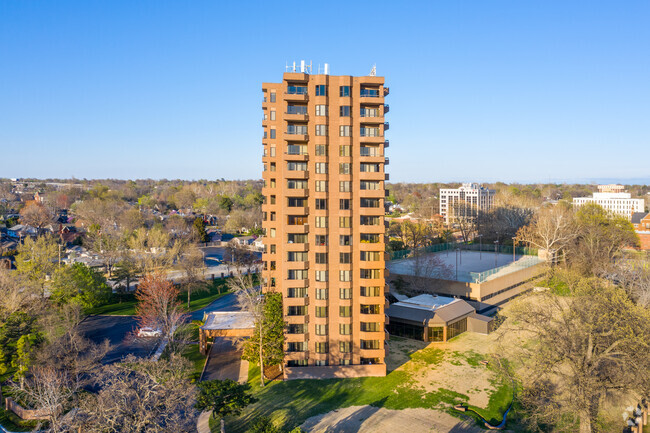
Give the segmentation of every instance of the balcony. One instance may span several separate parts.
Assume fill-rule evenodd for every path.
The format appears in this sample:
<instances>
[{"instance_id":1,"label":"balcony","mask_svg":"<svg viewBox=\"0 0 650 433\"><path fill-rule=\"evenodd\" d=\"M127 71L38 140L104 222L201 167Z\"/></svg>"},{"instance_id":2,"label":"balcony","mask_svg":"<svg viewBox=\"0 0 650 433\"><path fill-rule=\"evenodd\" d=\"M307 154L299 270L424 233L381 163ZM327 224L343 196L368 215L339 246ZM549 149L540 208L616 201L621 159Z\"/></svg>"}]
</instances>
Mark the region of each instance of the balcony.
<instances>
[{"instance_id":1,"label":"balcony","mask_svg":"<svg viewBox=\"0 0 650 433\"><path fill-rule=\"evenodd\" d=\"M385 122L384 125L384 132L388 130L389 130L389 122Z\"/></svg>"},{"instance_id":2,"label":"balcony","mask_svg":"<svg viewBox=\"0 0 650 433\"><path fill-rule=\"evenodd\" d=\"M390 105L386 104L384 106L384 114L388 113L390 111L389 106Z\"/></svg>"},{"instance_id":3,"label":"balcony","mask_svg":"<svg viewBox=\"0 0 650 433\"><path fill-rule=\"evenodd\" d=\"M361 89L359 103L364 104L383 105L384 101L383 97L380 93L379 89Z\"/></svg>"},{"instance_id":4,"label":"balcony","mask_svg":"<svg viewBox=\"0 0 650 433\"><path fill-rule=\"evenodd\" d=\"M363 172L359 173L359 179L363 181L367 180L372 181L385 180L385 174L382 170L377 172Z\"/></svg>"},{"instance_id":5,"label":"balcony","mask_svg":"<svg viewBox=\"0 0 650 433\"><path fill-rule=\"evenodd\" d=\"M285 191L286 196L289 197L306 197L310 194L308 188L301 188L291 189L287 188Z\"/></svg>"},{"instance_id":6,"label":"balcony","mask_svg":"<svg viewBox=\"0 0 650 433\"><path fill-rule=\"evenodd\" d=\"M390 178L389 173L385 173L385 177L384 179L385 181L389 181Z\"/></svg>"},{"instance_id":7,"label":"balcony","mask_svg":"<svg viewBox=\"0 0 650 433\"><path fill-rule=\"evenodd\" d=\"M286 172L286 177L294 179L308 179L309 177L309 172L306 170L292 170Z\"/></svg>"},{"instance_id":8,"label":"balcony","mask_svg":"<svg viewBox=\"0 0 650 433\"><path fill-rule=\"evenodd\" d=\"M381 199L385 197L385 189L380 189L370 190L366 189L362 190L359 191L359 195L363 198L377 198ZM370 208L373 209L378 209L382 212L383 212L383 208L379 207L381 208Z\"/></svg>"},{"instance_id":9,"label":"balcony","mask_svg":"<svg viewBox=\"0 0 650 433\"><path fill-rule=\"evenodd\" d=\"M285 113L284 116L284 120L288 121L303 122L308 122L309 118L308 114L292 113Z\"/></svg>"},{"instance_id":10,"label":"balcony","mask_svg":"<svg viewBox=\"0 0 650 433\"><path fill-rule=\"evenodd\" d=\"M388 96L390 92L389 89L389 87L385 87L384 86L383 91L384 96Z\"/></svg>"},{"instance_id":11,"label":"balcony","mask_svg":"<svg viewBox=\"0 0 650 433\"><path fill-rule=\"evenodd\" d=\"M305 288L309 286L309 280L307 279L294 280L284 279L283 281L284 287L301 288ZM296 316L299 317L305 317L303 316ZM296 317L294 316L288 316L291 317Z\"/></svg>"},{"instance_id":12,"label":"balcony","mask_svg":"<svg viewBox=\"0 0 650 433\"><path fill-rule=\"evenodd\" d=\"M286 233L295 234L305 234L309 233L309 227L308 223L303 225L289 225L285 226L285 229Z\"/></svg>"},{"instance_id":13,"label":"balcony","mask_svg":"<svg viewBox=\"0 0 650 433\"><path fill-rule=\"evenodd\" d=\"M286 268L290 270L295 270L293 269L302 270L308 270L309 268L309 261L297 261L293 262L287 261L286 264ZM305 298L301 298L299 299L303 299Z\"/></svg>"},{"instance_id":14,"label":"balcony","mask_svg":"<svg viewBox=\"0 0 650 433\"><path fill-rule=\"evenodd\" d=\"M385 140L384 143L384 147L387 148L389 147L389 140Z\"/></svg>"},{"instance_id":15,"label":"balcony","mask_svg":"<svg viewBox=\"0 0 650 433\"><path fill-rule=\"evenodd\" d=\"M307 82L309 78L309 74L302 72L285 72L283 75L283 81L298 82Z\"/></svg>"},{"instance_id":16,"label":"balcony","mask_svg":"<svg viewBox=\"0 0 650 433\"><path fill-rule=\"evenodd\" d=\"M285 138L287 141L296 142L305 142L309 141L309 135L307 134L299 133L294 130L288 130L285 134Z\"/></svg>"},{"instance_id":17,"label":"balcony","mask_svg":"<svg viewBox=\"0 0 650 433\"><path fill-rule=\"evenodd\" d=\"M308 161L308 154L306 153L292 153L286 152L284 153L284 157L283 159L287 161L294 161L303 162Z\"/></svg>"},{"instance_id":18,"label":"balcony","mask_svg":"<svg viewBox=\"0 0 650 433\"><path fill-rule=\"evenodd\" d=\"M284 95L284 100L288 102L307 102L309 98L308 99L307 86L288 86L286 91Z\"/></svg>"},{"instance_id":19,"label":"balcony","mask_svg":"<svg viewBox=\"0 0 650 433\"><path fill-rule=\"evenodd\" d=\"M309 244L307 243L286 243L284 247L285 251L290 252L308 252L309 250Z\"/></svg>"},{"instance_id":20,"label":"balcony","mask_svg":"<svg viewBox=\"0 0 650 433\"><path fill-rule=\"evenodd\" d=\"M308 215L309 213L309 209L308 205L303 207L287 207L286 210L289 213L293 215Z\"/></svg>"},{"instance_id":21,"label":"balcony","mask_svg":"<svg viewBox=\"0 0 650 433\"><path fill-rule=\"evenodd\" d=\"M386 164L384 165L389 165L390 161L389 163L389 159L390 158L386 157L384 163Z\"/></svg>"}]
</instances>

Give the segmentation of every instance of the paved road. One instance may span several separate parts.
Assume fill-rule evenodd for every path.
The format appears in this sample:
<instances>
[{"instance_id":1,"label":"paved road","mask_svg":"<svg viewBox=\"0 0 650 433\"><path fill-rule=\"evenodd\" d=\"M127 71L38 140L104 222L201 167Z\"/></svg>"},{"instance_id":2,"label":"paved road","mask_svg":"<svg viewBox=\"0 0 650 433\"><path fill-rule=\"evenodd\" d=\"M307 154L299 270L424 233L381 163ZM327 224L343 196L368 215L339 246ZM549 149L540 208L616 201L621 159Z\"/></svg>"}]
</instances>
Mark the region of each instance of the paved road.
<instances>
[{"instance_id":1,"label":"paved road","mask_svg":"<svg viewBox=\"0 0 650 433\"><path fill-rule=\"evenodd\" d=\"M227 379L239 381L241 366L242 362L241 358L242 354L242 341L236 338L216 337L212 346L209 359L202 380L222 380Z\"/></svg>"},{"instance_id":2,"label":"paved road","mask_svg":"<svg viewBox=\"0 0 650 433\"><path fill-rule=\"evenodd\" d=\"M242 308L234 294L230 293L230 294L225 295L211 303L211 304L204 308L191 313L191 320L203 320L204 314L213 311L240 311Z\"/></svg>"},{"instance_id":3,"label":"paved road","mask_svg":"<svg viewBox=\"0 0 650 433\"><path fill-rule=\"evenodd\" d=\"M99 344L108 339L111 346L110 350L102 361L105 364L115 362L130 354L140 357L148 356L154 348L156 344L156 339L148 338L141 338L136 336L137 323L135 317L131 316L89 316L77 326L82 335L94 342Z\"/></svg>"}]
</instances>

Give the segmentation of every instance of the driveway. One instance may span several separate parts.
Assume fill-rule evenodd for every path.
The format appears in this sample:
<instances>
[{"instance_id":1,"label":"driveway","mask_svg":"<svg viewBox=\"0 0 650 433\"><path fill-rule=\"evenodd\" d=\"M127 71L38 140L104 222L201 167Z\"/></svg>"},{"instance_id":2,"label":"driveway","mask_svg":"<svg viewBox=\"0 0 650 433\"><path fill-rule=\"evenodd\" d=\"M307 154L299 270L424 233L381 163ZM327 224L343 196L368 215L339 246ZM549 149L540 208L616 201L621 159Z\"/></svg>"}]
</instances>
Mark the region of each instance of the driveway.
<instances>
[{"instance_id":1,"label":"driveway","mask_svg":"<svg viewBox=\"0 0 650 433\"><path fill-rule=\"evenodd\" d=\"M214 340L207 364L203 375L202 380L223 380L227 379L238 381L244 371L244 381L247 377L248 369L248 363L241 359L243 348L243 342L241 338L217 337Z\"/></svg>"},{"instance_id":2,"label":"driveway","mask_svg":"<svg viewBox=\"0 0 650 433\"><path fill-rule=\"evenodd\" d=\"M78 329L82 335L94 342L101 345L107 339L112 347L102 361L105 364L112 363L120 360L126 356L132 354L138 357L146 357L152 352L156 345L158 339L152 338L142 338L135 335L137 324L136 320L134 316L89 316L78 325Z\"/></svg>"},{"instance_id":3,"label":"driveway","mask_svg":"<svg viewBox=\"0 0 650 433\"><path fill-rule=\"evenodd\" d=\"M203 320L205 314L214 311L241 311L242 308L237 299L236 294L231 293L221 297L214 301L206 307L202 309L195 311L191 313L191 320Z\"/></svg>"}]
</instances>

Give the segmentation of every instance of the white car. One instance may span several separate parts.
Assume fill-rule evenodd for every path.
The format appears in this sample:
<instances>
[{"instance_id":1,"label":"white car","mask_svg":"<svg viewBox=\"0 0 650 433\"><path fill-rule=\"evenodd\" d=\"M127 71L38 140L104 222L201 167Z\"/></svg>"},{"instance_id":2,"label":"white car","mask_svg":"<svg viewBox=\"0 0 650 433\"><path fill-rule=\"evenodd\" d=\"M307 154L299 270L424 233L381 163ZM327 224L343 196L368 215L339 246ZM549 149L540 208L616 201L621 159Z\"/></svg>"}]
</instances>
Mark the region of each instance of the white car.
<instances>
[{"instance_id":1,"label":"white car","mask_svg":"<svg viewBox=\"0 0 650 433\"><path fill-rule=\"evenodd\" d=\"M150 327L144 327L139 329L137 333L138 337L161 337L163 332L159 329L155 329Z\"/></svg>"}]
</instances>

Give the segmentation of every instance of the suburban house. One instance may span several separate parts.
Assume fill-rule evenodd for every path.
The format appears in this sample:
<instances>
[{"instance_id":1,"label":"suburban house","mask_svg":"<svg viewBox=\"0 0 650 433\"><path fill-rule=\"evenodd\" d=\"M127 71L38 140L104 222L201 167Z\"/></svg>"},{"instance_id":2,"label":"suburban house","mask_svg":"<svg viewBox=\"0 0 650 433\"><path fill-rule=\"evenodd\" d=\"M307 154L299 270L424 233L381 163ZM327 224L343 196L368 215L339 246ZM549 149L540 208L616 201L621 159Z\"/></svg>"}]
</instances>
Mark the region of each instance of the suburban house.
<instances>
[{"instance_id":1,"label":"suburban house","mask_svg":"<svg viewBox=\"0 0 650 433\"><path fill-rule=\"evenodd\" d=\"M36 237L38 233L37 229L33 227L21 224L19 224L7 229L7 235L12 238L17 239L23 239L29 236Z\"/></svg>"}]
</instances>

